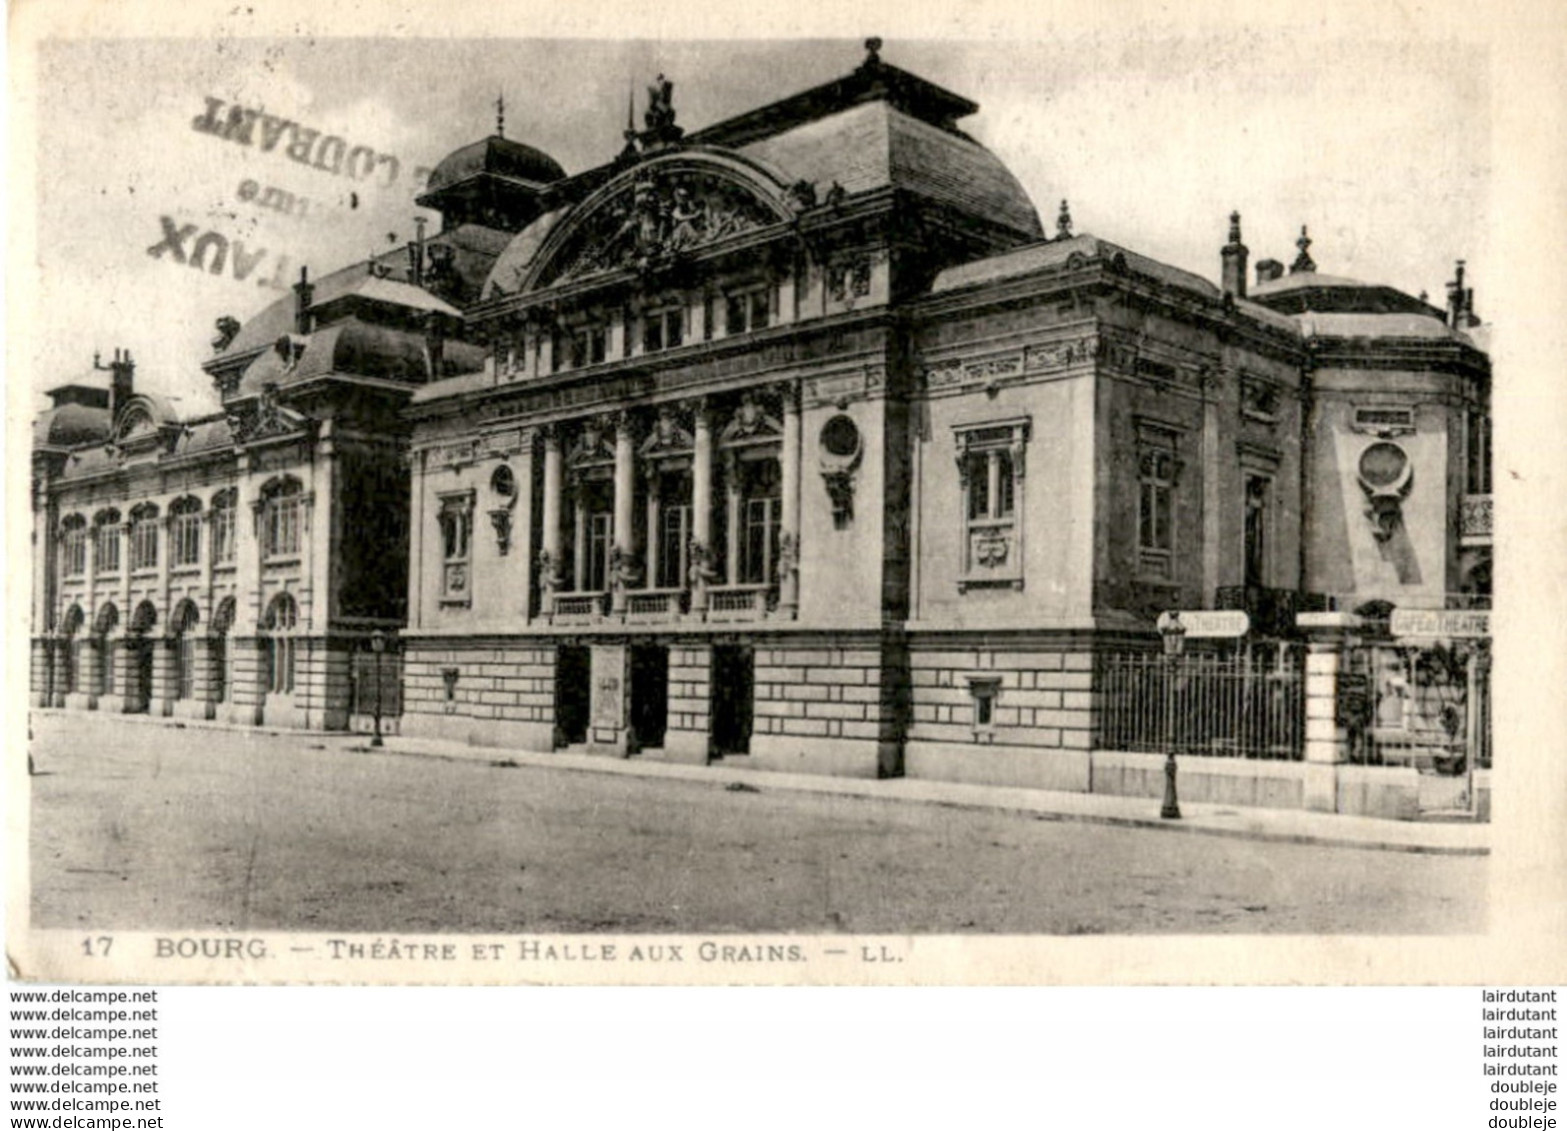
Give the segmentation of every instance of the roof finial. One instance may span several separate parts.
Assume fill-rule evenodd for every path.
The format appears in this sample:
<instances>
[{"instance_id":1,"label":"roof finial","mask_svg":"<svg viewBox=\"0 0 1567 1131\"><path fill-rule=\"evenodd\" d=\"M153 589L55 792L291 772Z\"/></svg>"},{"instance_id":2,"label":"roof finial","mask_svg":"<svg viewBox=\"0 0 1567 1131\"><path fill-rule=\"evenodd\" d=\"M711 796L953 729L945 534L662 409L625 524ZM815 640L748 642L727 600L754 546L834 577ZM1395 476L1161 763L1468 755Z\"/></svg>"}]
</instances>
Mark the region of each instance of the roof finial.
<instances>
[{"instance_id":1,"label":"roof finial","mask_svg":"<svg viewBox=\"0 0 1567 1131\"><path fill-rule=\"evenodd\" d=\"M1290 273L1311 272L1316 271L1316 265L1309 255L1309 248L1313 241L1309 238L1307 226L1303 224L1300 238L1296 241L1296 245L1299 249L1299 254L1290 267Z\"/></svg>"},{"instance_id":2,"label":"roof finial","mask_svg":"<svg viewBox=\"0 0 1567 1131\"><path fill-rule=\"evenodd\" d=\"M1237 209L1230 214L1230 225L1228 239L1231 244L1239 244L1242 240L1242 236L1240 224L1241 218L1240 214Z\"/></svg>"},{"instance_id":3,"label":"roof finial","mask_svg":"<svg viewBox=\"0 0 1567 1131\"><path fill-rule=\"evenodd\" d=\"M1057 239L1063 240L1072 238L1072 219L1067 199L1062 199L1056 223L1057 229Z\"/></svg>"},{"instance_id":4,"label":"roof finial","mask_svg":"<svg viewBox=\"0 0 1567 1131\"><path fill-rule=\"evenodd\" d=\"M863 66L874 66L880 63L879 53L883 46L883 38L876 36L871 36L864 41L864 45L867 52L867 56L864 62Z\"/></svg>"},{"instance_id":5,"label":"roof finial","mask_svg":"<svg viewBox=\"0 0 1567 1131\"><path fill-rule=\"evenodd\" d=\"M496 135L504 139L504 127L505 117L504 94L499 93L495 103L497 116L496 121Z\"/></svg>"}]
</instances>

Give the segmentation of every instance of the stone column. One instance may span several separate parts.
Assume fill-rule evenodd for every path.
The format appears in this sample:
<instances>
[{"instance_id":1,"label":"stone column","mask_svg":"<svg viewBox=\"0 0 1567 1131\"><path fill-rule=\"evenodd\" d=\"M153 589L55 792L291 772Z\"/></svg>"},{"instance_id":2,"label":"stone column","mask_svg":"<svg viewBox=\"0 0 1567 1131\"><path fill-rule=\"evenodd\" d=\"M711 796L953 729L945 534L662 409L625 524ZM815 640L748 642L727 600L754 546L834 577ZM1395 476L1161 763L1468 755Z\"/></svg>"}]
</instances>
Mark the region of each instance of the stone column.
<instances>
[{"instance_id":1,"label":"stone column","mask_svg":"<svg viewBox=\"0 0 1567 1131\"><path fill-rule=\"evenodd\" d=\"M153 717L170 715L173 711L175 666L175 650L178 645L178 637L158 635L150 637L152 652L152 673L148 699L148 714Z\"/></svg>"},{"instance_id":2,"label":"stone column","mask_svg":"<svg viewBox=\"0 0 1567 1131\"><path fill-rule=\"evenodd\" d=\"M1305 760L1304 805L1307 809L1328 812L1338 812L1338 766L1349 761L1350 739L1346 728L1339 723L1338 698L1350 635L1361 627L1361 617L1347 613L1302 613L1297 616L1297 625L1308 637L1304 682L1305 734Z\"/></svg>"},{"instance_id":3,"label":"stone column","mask_svg":"<svg viewBox=\"0 0 1567 1131\"><path fill-rule=\"evenodd\" d=\"M572 509L573 527L573 566L572 591L579 591L583 589L586 576L587 552L587 512L585 494L587 486L579 479L571 484L570 500Z\"/></svg>"},{"instance_id":4,"label":"stone column","mask_svg":"<svg viewBox=\"0 0 1567 1131\"><path fill-rule=\"evenodd\" d=\"M631 415L621 411L615 421L614 472L613 550L611 558L612 613L624 614L626 600L626 580L633 567L633 514L635 469Z\"/></svg>"},{"instance_id":5,"label":"stone column","mask_svg":"<svg viewBox=\"0 0 1567 1131\"><path fill-rule=\"evenodd\" d=\"M1218 401L1219 379L1213 375L1205 373L1203 379L1202 486L1202 565L1203 591L1196 607L1208 607L1214 600L1221 575L1220 557L1222 538L1221 515L1222 500L1219 405Z\"/></svg>"},{"instance_id":6,"label":"stone column","mask_svg":"<svg viewBox=\"0 0 1567 1131\"><path fill-rule=\"evenodd\" d=\"M409 560L408 623L413 628L423 627L423 596L426 585L427 572L439 568L441 563L427 560L425 554L426 496L426 481L427 449L409 452L410 476Z\"/></svg>"},{"instance_id":7,"label":"stone column","mask_svg":"<svg viewBox=\"0 0 1567 1131\"><path fill-rule=\"evenodd\" d=\"M534 567L534 549L532 531L533 499L534 437L533 432L525 432L518 455L518 467L515 481L517 490L516 509L511 537L518 557L518 569L521 594L521 606L517 611L525 623L531 615Z\"/></svg>"},{"instance_id":8,"label":"stone column","mask_svg":"<svg viewBox=\"0 0 1567 1131\"><path fill-rule=\"evenodd\" d=\"M798 571L800 526L801 436L801 419L797 382L788 382L783 388L783 421L780 517L780 559L778 566L780 589L780 607L784 616L792 619L797 614L799 599Z\"/></svg>"},{"instance_id":9,"label":"stone column","mask_svg":"<svg viewBox=\"0 0 1567 1131\"><path fill-rule=\"evenodd\" d=\"M542 526L539 565L541 592L541 612L547 616L552 613L552 595L560 580L561 555L560 540L561 527L562 459L560 430L558 425L547 425L543 430L544 457L542 499Z\"/></svg>"},{"instance_id":10,"label":"stone column","mask_svg":"<svg viewBox=\"0 0 1567 1131\"><path fill-rule=\"evenodd\" d=\"M692 591L692 612L704 612L707 607L707 583L712 554L712 424L710 411L705 400L699 400L694 409L694 439L692 495L691 576L688 580Z\"/></svg>"},{"instance_id":11,"label":"stone column","mask_svg":"<svg viewBox=\"0 0 1567 1131\"><path fill-rule=\"evenodd\" d=\"M645 506L646 532L644 560L645 575L643 588L654 589L658 583L657 563L660 540L660 477L657 464L649 462L646 470L647 486Z\"/></svg>"},{"instance_id":12,"label":"stone column","mask_svg":"<svg viewBox=\"0 0 1567 1131\"><path fill-rule=\"evenodd\" d=\"M725 468L726 478L726 503L727 533L725 582L729 585L738 584L738 565L740 538L739 524L740 504L739 460L732 451L726 454Z\"/></svg>"},{"instance_id":13,"label":"stone column","mask_svg":"<svg viewBox=\"0 0 1567 1131\"><path fill-rule=\"evenodd\" d=\"M128 624L134 612L131 603L131 588L132 523L128 518L121 523L120 540L120 581L118 603L122 620Z\"/></svg>"},{"instance_id":14,"label":"stone column","mask_svg":"<svg viewBox=\"0 0 1567 1131\"><path fill-rule=\"evenodd\" d=\"M117 697L120 711L131 712L141 703L140 694L142 690L139 681L137 659L141 638L138 634L125 633L119 640L119 647L115 649L113 662L117 665L116 678Z\"/></svg>"}]
</instances>

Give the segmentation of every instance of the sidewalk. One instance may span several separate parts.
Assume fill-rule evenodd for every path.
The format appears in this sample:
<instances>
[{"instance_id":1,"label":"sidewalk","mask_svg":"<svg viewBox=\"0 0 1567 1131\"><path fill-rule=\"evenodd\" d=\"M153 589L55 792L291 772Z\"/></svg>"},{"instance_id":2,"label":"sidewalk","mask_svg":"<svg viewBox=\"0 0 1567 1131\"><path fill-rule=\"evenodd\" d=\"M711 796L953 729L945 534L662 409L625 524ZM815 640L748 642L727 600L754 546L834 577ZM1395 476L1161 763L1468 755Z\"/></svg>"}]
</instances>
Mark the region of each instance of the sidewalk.
<instances>
[{"instance_id":1,"label":"sidewalk","mask_svg":"<svg viewBox=\"0 0 1567 1131\"><path fill-rule=\"evenodd\" d=\"M761 771L726 762L704 766L568 753L542 753L391 736L385 738L383 753L675 780L763 791L773 790L956 807L1027 815L1041 820L1072 821L1191 834L1441 855L1488 855L1491 825L1464 821L1410 822L1293 810L1277 810L1183 802L1181 820L1161 820L1159 799L986 786L906 778L871 780ZM126 715L113 717L116 724L221 729L275 737L306 737L319 744L325 738L336 749L369 752L368 736L359 733L303 731ZM95 717L71 712L35 709L36 714L70 719Z\"/></svg>"}]
</instances>

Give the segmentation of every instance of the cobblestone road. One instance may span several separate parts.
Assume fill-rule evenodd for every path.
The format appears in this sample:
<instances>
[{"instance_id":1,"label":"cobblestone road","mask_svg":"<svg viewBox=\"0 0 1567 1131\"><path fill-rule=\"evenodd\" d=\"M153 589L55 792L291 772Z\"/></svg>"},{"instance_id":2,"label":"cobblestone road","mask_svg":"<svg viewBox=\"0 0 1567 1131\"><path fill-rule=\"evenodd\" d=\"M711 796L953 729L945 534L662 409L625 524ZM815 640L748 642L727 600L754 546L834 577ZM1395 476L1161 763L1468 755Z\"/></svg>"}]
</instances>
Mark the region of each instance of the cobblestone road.
<instances>
[{"instance_id":1,"label":"cobblestone road","mask_svg":"<svg viewBox=\"0 0 1567 1131\"><path fill-rule=\"evenodd\" d=\"M753 793L714 785L367 752L362 739L286 737L47 716L35 720L32 848L33 922L42 927L281 929L324 931L584 932L1127 933L1424 933L1483 930L1486 860L1275 843L1050 821L931 805L773 791L760 773Z\"/></svg>"}]
</instances>

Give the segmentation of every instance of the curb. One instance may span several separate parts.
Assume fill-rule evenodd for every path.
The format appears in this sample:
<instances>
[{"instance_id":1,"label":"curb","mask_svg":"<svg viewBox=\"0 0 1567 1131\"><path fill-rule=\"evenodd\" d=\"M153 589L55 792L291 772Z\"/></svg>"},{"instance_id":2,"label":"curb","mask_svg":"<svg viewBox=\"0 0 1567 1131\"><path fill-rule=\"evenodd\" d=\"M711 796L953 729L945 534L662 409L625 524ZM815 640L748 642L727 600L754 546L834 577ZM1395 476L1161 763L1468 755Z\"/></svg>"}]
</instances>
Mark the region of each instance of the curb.
<instances>
[{"instance_id":1,"label":"curb","mask_svg":"<svg viewBox=\"0 0 1567 1131\"><path fill-rule=\"evenodd\" d=\"M527 768L669 780L712 787L822 795L1006 814L1060 823L1069 822L1256 841L1442 856L1489 856L1489 845L1387 837L1388 826L1404 830L1412 838L1420 828L1468 829L1476 826L1387 821L1358 833L1349 829L1296 830L1261 827L1263 822L1334 821L1372 821L1376 819L1298 813L1292 810L1244 809L1188 803L1183 819L1173 820L1113 811L1141 803L1154 808L1159 799L1128 798L903 778L873 780L796 774L720 764L692 765L580 754L544 753L390 736L379 749L368 746L369 736L355 732L256 727L205 720L181 720L125 714L113 720L139 726L221 731L241 734L336 740L342 752L395 755L498 768ZM71 719L80 717L75 711L33 708L38 715ZM1247 823L1241 828L1222 823L1228 817Z\"/></svg>"}]
</instances>

